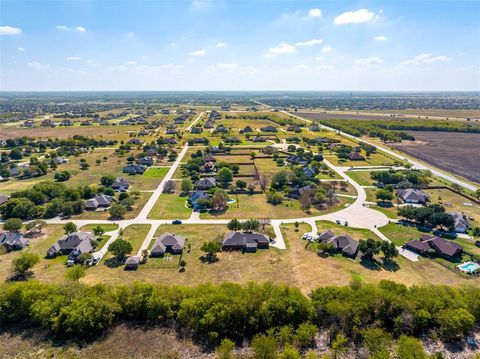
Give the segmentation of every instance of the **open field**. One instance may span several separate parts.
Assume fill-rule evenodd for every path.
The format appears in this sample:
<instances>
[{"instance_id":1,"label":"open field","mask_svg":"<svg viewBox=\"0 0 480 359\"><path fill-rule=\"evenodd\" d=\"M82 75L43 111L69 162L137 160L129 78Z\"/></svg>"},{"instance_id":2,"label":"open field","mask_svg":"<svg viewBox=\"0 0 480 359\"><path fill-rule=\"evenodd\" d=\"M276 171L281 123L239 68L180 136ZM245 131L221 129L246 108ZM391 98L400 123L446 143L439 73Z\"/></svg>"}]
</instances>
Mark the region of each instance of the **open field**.
<instances>
[{"instance_id":1,"label":"open field","mask_svg":"<svg viewBox=\"0 0 480 359\"><path fill-rule=\"evenodd\" d=\"M373 184L373 180L371 180L370 176L371 172L367 171L349 171L345 172L345 174L356 182L362 186L369 186Z\"/></svg>"},{"instance_id":2,"label":"open field","mask_svg":"<svg viewBox=\"0 0 480 359\"><path fill-rule=\"evenodd\" d=\"M166 193L162 193L149 214L148 217L154 219L187 219L190 217L192 210L186 206L187 196L180 196L178 190L177 193L168 194Z\"/></svg>"},{"instance_id":3,"label":"open field","mask_svg":"<svg viewBox=\"0 0 480 359\"><path fill-rule=\"evenodd\" d=\"M169 167L152 167L148 169L147 170L143 175L144 178L154 178L161 179L165 176L169 169Z\"/></svg>"},{"instance_id":4,"label":"open field","mask_svg":"<svg viewBox=\"0 0 480 359\"><path fill-rule=\"evenodd\" d=\"M257 194L251 195L245 194L241 194L237 196L229 196L234 199L239 201L231 204L225 213L201 213L200 217L203 219L214 218L224 219L239 218L269 218L273 219L282 218L296 218L320 215L336 211L344 207L346 203L351 203L353 200L349 198L337 197L338 202L328 209L324 210L319 210L313 207L308 214L301 209L299 201L295 200L285 200L282 204L274 206L266 202L266 194Z\"/></svg>"},{"instance_id":5,"label":"open field","mask_svg":"<svg viewBox=\"0 0 480 359\"><path fill-rule=\"evenodd\" d=\"M439 168L453 173L475 182L480 183L480 134L468 133L440 132L432 131L409 131L416 138L416 142L409 142L405 141L400 143L391 144L397 149L431 164Z\"/></svg>"},{"instance_id":6,"label":"open field","mask_svg":"<svg viewBox=\"0 0 480 359\"><path fill-rule=\"evenodd\" d=\"M390 157L386 155L381 152L374 153L367 157L363 149L360 154L366 158L362 161L355 161L340 159L335 155L325 157L333 164L339 166L353 166L351 167L360 166L389 166L395 164L396 160L394 160Z\"/></svg>"}]
</instances>

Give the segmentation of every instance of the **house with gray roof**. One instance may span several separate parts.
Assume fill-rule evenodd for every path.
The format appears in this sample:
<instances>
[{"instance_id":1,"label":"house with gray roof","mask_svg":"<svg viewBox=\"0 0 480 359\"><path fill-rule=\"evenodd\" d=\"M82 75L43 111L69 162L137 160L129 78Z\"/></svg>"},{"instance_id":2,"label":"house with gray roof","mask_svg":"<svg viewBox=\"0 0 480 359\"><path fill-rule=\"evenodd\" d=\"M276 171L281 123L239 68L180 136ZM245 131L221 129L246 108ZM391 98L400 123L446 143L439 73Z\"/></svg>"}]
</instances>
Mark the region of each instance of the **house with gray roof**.
<instances>
[{"instance_id":1,"label":"house with gray roof","mask_svg":"<svg viewBox=\"0 0 480 359\"><path fill-rule=\"evenodd\" d=\"M203 178L196 181L194 185L196 190L207 190L216 187L217 185L216 179L213 177L205 177L207 178Z\"/></svg>"},{"instance_id":2,"label":"house with gray roof","mask_svg":"<svg viewBox=\"0 0 480 359\"><path fill-rule=\"evenodd\" d=\"M422 255L433 253L440 257L450 260L452 260L459 256L463 253L463 247L455 242L444 239L437 236L422 235L420 240L411 240L404 244L405 248L409 249Z\"/></svg>"},{"instance_id":3,"label":"house with gray roof","mask_svg":"<svg viewBox=\"0 0 480 359\"><path fill-rule=\"evenodd\" d=\"M118 179L117 177L111 186L112 189L120 191L125 191L129 188L129 184L124 178L120 177Z\"/></svg>"},{"instance_id":4,"label":"house with gray roof","mask_svg":"<svg viewBox=\"0 0 480 359\"><path fill-rule=\"evenodd\" d=\"M107 208L115 201L114 197L107 195L102 194L94 197L85 201L85 208L88 210L96 210L99 208Z\"/></svg>"},{"instance_id":5,"label":"house with gray roof","mask_svg":"<svg viewBox=\"0 0 480 359\"><path fill-rule=\"evenodd\" d=\"M222 251L228 251L239 250L247 252L255 252L259 249L269 249L270 239L265 235L260 233L254 232L238 232L232 231L225 234L224 238L222 242Z\"/></svg>"},{"instance_id":6,"label":"house with gray roof","mask_svg":"<svg viewBox=\"0 0 480 359\"><path fill-rule=\"evenodd\" d=\"M123 172L126 173L134 175L137 174L143 174L146 170L146 166L133 164L129 164L123 168Z\"/></svg>"},{"instance_id":7,"label":"house with gray roof","mask_svg":"<svg viewBox=\"0 0 480 359\"><path fill-rule=\"evenodd\" d=\"M127 270L137 270L141 260L140 256L131 256L127 258L125 262L125 266L124 269Z\"/></svg>"},{"instance_id":8,"label":"house with gray roof","mask_svg":"<svg viewBox=\"0 0 480 359\"><path fill-rule=\"evenodd\" d=\"M358 252L359 242L353 239L349 235L343 234L338 236L330 230L326 230L318 235L318 240L329 245L333 245L334 249L339 252L340 252L344 255L349 257L354 258Z\"/></svg>"},{"instance_id":9,"label":"house with gray roof","mask_svg":"<svg viewBox=\"0 0 480 359\"><path fill-rule=\"evenodd\" d=\"M408 188L410 189L400 189L397 191L398 195L403 201L404 203L417 204L424 204L429 201L429 195L420 190L416 189Z\"/></svg>"},{"instance_id":10,"label":"house with gray roof","mask_svg":"<svg viewBox=\"0 0 480 359\"><path fill-rule=\"evenodd\" d=\"M95 238L91 233L85 232L73 232L62 237L50 247L47 251L47 257L54 257L58 255L68 254L70 259L76 259L80 254L93 252L94 248L92 244Z\"/></svg>"},{"instance_id":11,"label":"house with gray roof","mask_svg":"<svg viewBox=\"0 0 480 359\"><path fill-rule=\"evenodd\" d=\"M4 246L7 251L18 250L22 249L23 248L29 244L29 240L19 233L18 232L4 231L5 232L0 232L0 244Z\"/></svg>"},{"instance_id":12,"label":"house with gray roof","mask_svg":"<svg viewBox=\"0 0 480 359\"><path fill-rule=\"evenodd\" d=\"M171 233L165 232L158 237L155 242L150 252L150 256L154 257L157 256L161 256L165 254L165 253L178 254L182 253L187 239L185 237L174 234L176 233Z\"/></svg>"},{"instance_id":13,"label":"house with gray roof","mask_svg":"<svg viewBox=\"0 0 480 359\"><path fill-rule=\"evenodd\" d=\"M448 213L453 217L454 223L454 228L455 232L460 233L466 233L467 231L471 226L470 222L467 220L465 215L461 213L455 212L450 212L452 213Z\"/></svg>"}]
</instances>

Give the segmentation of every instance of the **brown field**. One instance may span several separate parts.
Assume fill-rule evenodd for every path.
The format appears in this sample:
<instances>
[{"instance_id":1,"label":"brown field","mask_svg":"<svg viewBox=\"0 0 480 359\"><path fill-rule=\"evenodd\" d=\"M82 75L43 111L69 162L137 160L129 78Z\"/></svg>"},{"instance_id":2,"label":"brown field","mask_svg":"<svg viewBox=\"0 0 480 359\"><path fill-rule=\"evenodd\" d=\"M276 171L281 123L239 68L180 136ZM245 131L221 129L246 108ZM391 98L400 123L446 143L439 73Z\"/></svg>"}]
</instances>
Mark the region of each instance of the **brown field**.
<instances>
[{"instance_id":1,"label":"brown field","mask_svg":"<svg viewBox=\"0 0 480 359\"><path fill-rule=\"evenodd\" d=\"M427 131L409 131L416 138L415 142L405 142L393 144L395 148L431 164L439 168L463 177L469 180L480 183L480 134Z\"/></svg>"}]
</instances>

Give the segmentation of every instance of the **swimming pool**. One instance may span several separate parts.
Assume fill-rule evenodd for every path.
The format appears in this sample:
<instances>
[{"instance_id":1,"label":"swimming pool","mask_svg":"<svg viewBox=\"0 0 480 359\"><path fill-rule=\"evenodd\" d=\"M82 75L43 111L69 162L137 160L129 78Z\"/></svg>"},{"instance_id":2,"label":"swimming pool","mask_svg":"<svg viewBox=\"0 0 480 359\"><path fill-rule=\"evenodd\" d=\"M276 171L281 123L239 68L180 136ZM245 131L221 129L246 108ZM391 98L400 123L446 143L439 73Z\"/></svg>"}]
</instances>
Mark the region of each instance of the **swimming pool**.
<instances>
[{"instance_id":1,"label":"swimming pool","mask_svg":"<svg viewBox=\"0 0 480 359\"><path fill-rule=\"evenodd\" d=\"M466 262L462 264L457 267L462 271L466 273L472 273L479 268L480 268L480 266L478 263L472 262Z\"/></svg>"}]
</instances>

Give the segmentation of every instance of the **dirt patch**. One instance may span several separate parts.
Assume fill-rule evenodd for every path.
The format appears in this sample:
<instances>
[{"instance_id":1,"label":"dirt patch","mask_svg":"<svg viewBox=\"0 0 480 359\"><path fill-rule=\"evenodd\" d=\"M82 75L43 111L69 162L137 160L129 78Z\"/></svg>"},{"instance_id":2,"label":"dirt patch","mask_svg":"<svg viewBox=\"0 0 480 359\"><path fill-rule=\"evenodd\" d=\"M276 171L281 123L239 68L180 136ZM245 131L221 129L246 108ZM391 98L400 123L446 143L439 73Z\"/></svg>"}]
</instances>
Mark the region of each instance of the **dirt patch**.
<instances>
[{"instance_id":1,"label":"dirt patch","mask_svg":"<svg viewBox=\"0 0 480 359\"><path fill-rule=\"evenodd\" d=\"M475 182L480 183L480 134L474 133L460 133L448 132L426 131L408 131L417 139L413 142L409 141L393 144L392 146L412 156L429 163L439 168L458 175Z\"/></svg>"}]
</instances>

